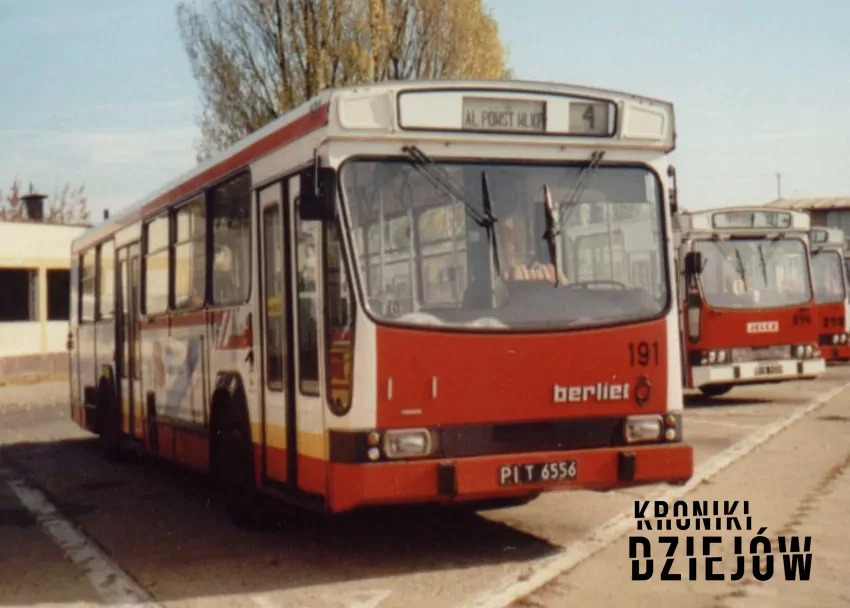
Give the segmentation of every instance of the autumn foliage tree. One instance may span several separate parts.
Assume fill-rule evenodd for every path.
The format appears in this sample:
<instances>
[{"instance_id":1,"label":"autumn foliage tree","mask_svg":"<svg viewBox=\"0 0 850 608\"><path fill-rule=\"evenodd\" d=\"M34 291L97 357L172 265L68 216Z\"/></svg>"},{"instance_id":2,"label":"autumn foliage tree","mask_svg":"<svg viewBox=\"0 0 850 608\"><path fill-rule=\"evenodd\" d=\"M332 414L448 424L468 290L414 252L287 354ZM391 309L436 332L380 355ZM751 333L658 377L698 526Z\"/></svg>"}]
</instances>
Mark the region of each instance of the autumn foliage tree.
<instances>
[{"instance_id":1,"label":"autumn foliage tree","mask_svg":"<svg viewBox=\"0 0 850 608\"><path fill-rule=\"evenodd\" d=\"M73 189L68 182L62 188L55 191L54 196L46 201L46 207L43 221L48 223L71 224L83 224L88 222L90 215L83 185ZM5 195L0 190L0 220L9 221L29 221L26 214L20 180L16 177ZM29 189L30 194L34 191L31 183Z\"/></svg>"},{"instance_id":2,"label":"autumn foliage tree","mask_svg":"<svg viewBox=\"0 0 850 608\"><path fill-rule=\"evenodd\" d=\"M506 66L506 52L499 39L495 19L482 7L482 0L208 0L200 4L184 0L177 5L177 16L183 42L202 95L203 111L200 122L202 137L198 158L203 158L229 145L329 87L390 80L471 78L476 79L500 79L510 76Z\"/></svg>"}]
</instances>

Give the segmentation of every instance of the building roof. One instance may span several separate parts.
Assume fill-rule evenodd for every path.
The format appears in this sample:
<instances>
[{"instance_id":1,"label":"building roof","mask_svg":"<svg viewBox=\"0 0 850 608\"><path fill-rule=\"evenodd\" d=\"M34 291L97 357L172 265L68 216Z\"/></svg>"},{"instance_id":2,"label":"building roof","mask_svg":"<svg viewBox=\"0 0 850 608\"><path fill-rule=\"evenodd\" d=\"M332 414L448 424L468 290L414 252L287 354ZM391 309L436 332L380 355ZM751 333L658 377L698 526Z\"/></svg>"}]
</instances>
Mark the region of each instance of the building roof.
<instances>
[{"instance_id":1,"label":"building roof","mask_svg":"<svg viewBox=\"0 0 850 608\"><path fill-rule=\"evenodd\" d=\"M790 199L782 198L774 200L765 204L765 206L777 208L789 209L807 211L820 211L844 209L850 209L850 197L819 197L815 198L792 198Z\"/></svg>"}]
</instances>

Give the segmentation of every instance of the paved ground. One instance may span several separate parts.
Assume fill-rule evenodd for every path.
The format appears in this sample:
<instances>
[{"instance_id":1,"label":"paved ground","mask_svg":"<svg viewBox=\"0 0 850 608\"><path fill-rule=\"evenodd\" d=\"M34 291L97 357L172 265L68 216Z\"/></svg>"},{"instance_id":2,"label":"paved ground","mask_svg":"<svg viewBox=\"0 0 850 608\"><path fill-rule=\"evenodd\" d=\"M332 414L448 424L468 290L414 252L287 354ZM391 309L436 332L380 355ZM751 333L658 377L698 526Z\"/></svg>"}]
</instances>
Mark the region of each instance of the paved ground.
<instances>
[{"instance_id":1,"label":"paved ground","mask_svg":"<svg viewBox=\"0 0 850 608\"><path fill-rule=\"evenodd\" d=\"M171 467L145 461L113 465L99 460L92 437L69 422L65 400L66 384L0 388L0 605L28 605L155 602L164 606L372 608L539 606L834 606L850 604L850 538L845 521L850 491L850 442L850 388L802 416L806 406L850 383L850 368L833 368L819 381L736 390L713 403L691 397L686 414L686 438L695 448L697 469L708 479L690 489L684 500L748 500L754 526L764 526L775 546L777 536L791 534L812 536L812 581L755 583L749 575L739 582L663 581L631 581L627 536L636 534L632 517L616 517L634 510L634 500L661 496L671 488L658 486L601 494L578 492L546 495L526 506L469 517L403 509L356 514L333 519L287 511L281 514L276 532L247 533L232 526L202 479ZM724 534L722 571L731 572L734 556L730 534ZM674 570L688 572L684 546L677 553ZM782 431L777 425L790 415L801 417ZM755 531L742 533L748 543Z\"/></svg>"}]
</instances>

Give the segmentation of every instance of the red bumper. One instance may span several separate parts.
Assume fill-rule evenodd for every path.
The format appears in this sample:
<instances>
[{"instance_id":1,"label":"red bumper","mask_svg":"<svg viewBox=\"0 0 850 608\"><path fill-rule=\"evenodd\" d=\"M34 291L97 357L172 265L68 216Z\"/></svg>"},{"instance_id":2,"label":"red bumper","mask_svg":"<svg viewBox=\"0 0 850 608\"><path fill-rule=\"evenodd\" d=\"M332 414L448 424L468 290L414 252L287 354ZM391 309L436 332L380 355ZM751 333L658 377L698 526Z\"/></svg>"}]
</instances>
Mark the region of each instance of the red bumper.
<instances>
[{"instance_id":1,"label":"red bumper","mask_svg":"<svg viewBox=\"0 0 850 608\"><path fill-rule=\"evenodd\" d=\"M361 506L431 502L467 501L519 496L540 492L573 489L608 490L620 487L658 483L685 483L693 474L693 449L687 444L652 445L563 452L528 453L451 459L361 464L330 464L330 509L336 513ZM577 472L575 478L567 481L541 481L516 485L500 485L500 473L503 466L554 463L575 460Z\"/></svg>"},{"instance_id":2,"label":"red bumper","mask_svg":"<svg viewBox=\"0 0 850 608\"><path fill-rule=\"evenodd\" d=\"M827 361L843 361L850 360L850 344L842 344L838 345L824 345L820 346L821 356Z\"/></svg>"}]
</instances>

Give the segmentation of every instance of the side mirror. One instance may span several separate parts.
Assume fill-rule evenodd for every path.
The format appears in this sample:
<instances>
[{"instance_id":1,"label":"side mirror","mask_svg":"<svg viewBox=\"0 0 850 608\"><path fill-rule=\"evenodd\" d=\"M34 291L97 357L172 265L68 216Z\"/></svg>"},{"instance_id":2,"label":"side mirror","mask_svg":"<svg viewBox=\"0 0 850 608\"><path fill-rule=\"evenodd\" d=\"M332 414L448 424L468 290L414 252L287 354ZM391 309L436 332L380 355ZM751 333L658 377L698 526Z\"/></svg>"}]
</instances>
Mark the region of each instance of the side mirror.
<instances>
[{"instance_id":1,"label":"side mirror","mask_svg":"<svg viewBox=\"0 0 850 608\"><path fill-rule=\"evenodd\" d=\"M317 156L316 164L310 168L303 171L300 177L300 199L298 207L300 219L304 221L329 221L335 219L336 205L336 172L331 168L322 167Z\"/></svg>"},{"instance_id":2,"label":"side mirror","mask_svg":"<svg viewBox=\"0 0 850 608\"><path fill-rule=\"evenodd\" d=\"M700 275L703 269L703 261L701 252L697 251L691 251L686 254L685 259L685 272L686 276L693 277Z\"/></svg>"}]
</instances>

